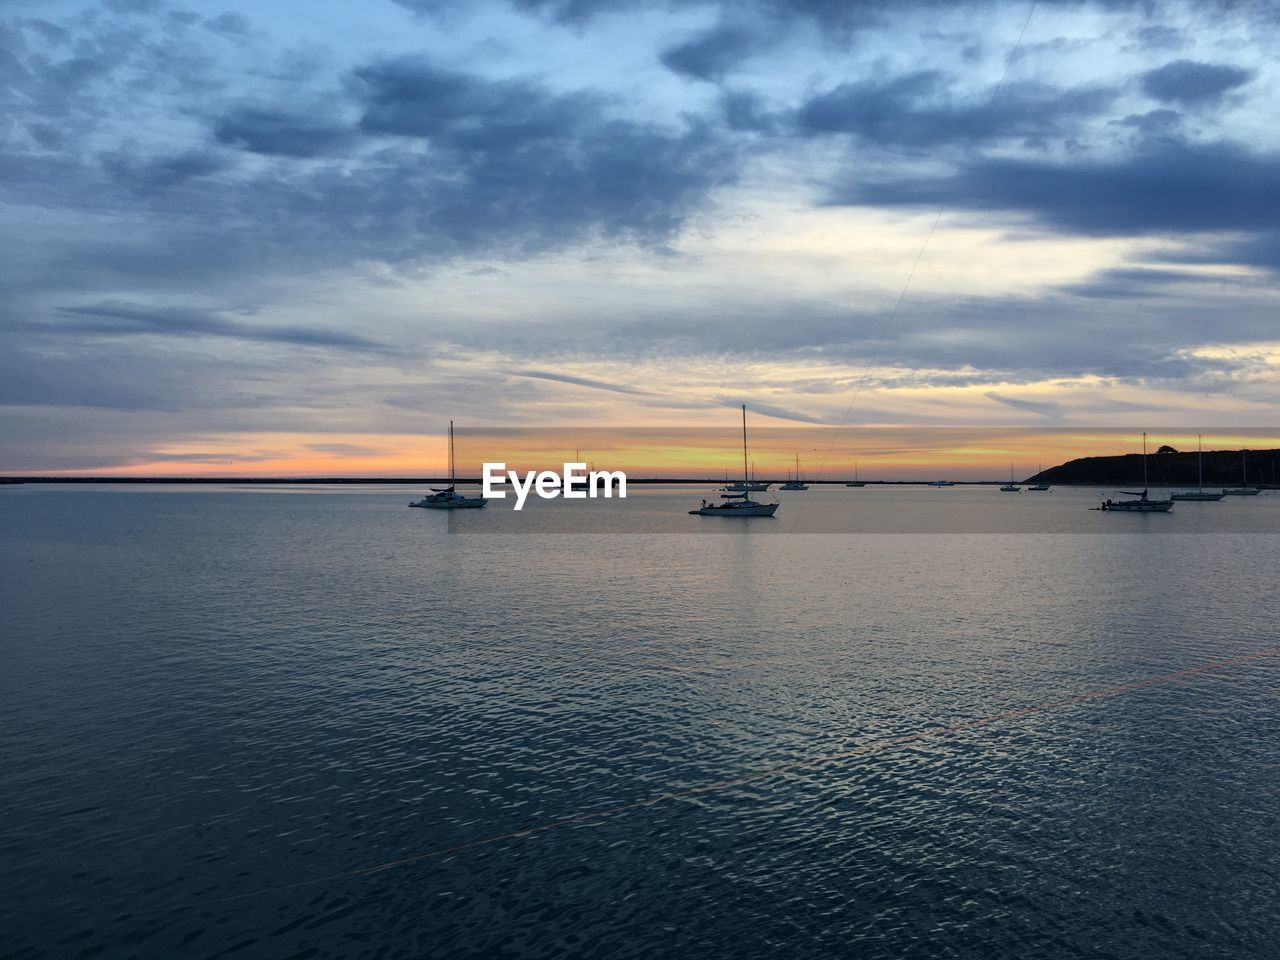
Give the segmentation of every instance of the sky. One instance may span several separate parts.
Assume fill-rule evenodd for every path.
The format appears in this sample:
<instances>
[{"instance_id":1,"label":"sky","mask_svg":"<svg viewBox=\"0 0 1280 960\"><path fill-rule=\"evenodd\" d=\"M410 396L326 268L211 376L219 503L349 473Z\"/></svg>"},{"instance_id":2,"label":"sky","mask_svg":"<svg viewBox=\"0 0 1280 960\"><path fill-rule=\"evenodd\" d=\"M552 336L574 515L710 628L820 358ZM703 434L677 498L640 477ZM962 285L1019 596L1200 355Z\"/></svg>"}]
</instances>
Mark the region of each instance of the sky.
<instances>
[{"instance_id":1,"label":"sky","mask_svg":"<svg viewBox=\"0 0 1280 960\"><path fill-rule=\"evenodd\" d=\"M347 475L430 473L442 465L447 420L463 429L731 427L744 401L762 426L910 427L1108 428L1224 431L1280 425L1280 125L1280 11L1271 3L849 1L845 0L373 0L345 3L5 0L0 18L0 473Z\"/></svg>"}]
</instances>

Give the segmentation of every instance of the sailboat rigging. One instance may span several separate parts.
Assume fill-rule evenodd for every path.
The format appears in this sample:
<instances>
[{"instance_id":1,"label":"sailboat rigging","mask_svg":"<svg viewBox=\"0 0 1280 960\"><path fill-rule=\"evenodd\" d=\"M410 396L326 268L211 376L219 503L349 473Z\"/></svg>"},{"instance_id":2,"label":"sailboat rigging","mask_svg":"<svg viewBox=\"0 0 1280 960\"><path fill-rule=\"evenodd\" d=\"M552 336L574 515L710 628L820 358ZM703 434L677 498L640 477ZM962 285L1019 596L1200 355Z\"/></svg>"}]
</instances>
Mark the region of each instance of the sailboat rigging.
<instances>
[{"instance_id":1,"label":"sailboat rigging","mask_svg":"<svg viewBox=\"0 0 1280 960\"><path fill-rule=\"evenodd\" d=\"M1147 436L1145 431L1142 435L1143 447L1143 454L1142 458L1144 487L1140 492L1128 491L1118 491L1129 496L1137 497L1139 499L1117 501L1110 499L1105 500L1097 509L1104 511L1137 512L1168 512L1173 506L1173 499L1155 500L1149 499L1148 494L1147 459Z\"/></svg>"},{"instance_id":2,"label":"sailboat rigging","mask_svg":"<svg viewBox=\"0 0 1280 960\"><path fill-rule=\"evenodd\" d=\"M698 509L688 511L691 515L737 517L772 517L778 508L778 503L762 503L751 500L747 492L753 489L748 463L747 428L746 407L744 403L741 408L742 412L743 474L740 488L736 483L731 487L738 488L738 492L721 493L721 498L725 503L710 503L704 499Z\"/></svg>"},{"instance_id":3,"label":"sailboat rigging","mask_svg":"<svg viewBox=\"0 0 1280 960\"><path fill-rule=\"evenodd\" d=\"M454 431L454 425L452 419L449 424L448 443L449 477L449 486L445 488L432 488L432 493L418 501L409 503L409 507L450 510L455 509L476 509L485 507L488 501L482 497L468 497L456 492L456 477Z\"/></svg>"}]
</instances>

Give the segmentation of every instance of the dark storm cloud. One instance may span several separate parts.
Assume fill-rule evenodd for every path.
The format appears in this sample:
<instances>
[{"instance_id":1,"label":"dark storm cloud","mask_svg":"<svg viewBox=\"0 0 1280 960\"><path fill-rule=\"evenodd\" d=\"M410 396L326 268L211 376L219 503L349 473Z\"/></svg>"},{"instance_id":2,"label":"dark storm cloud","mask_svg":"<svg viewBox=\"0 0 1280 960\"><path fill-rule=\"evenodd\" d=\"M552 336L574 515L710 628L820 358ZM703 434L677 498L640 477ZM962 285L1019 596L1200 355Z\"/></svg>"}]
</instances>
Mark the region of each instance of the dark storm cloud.
<instances>
[{"instance_id":1,"label":"dark storm cloud","mask_svg":"<svg viewBox=\"0 0 1280 960\"><path fill-rule=\"evenodd\" d=\"M61 307L59 312L64 318L53 327L56 331L115 336L146 335L220 337L275 344L367 351L387 351L388 347L370 339L337 331L291 326L259 326L226 318L213 311L179 307L155 308L123 303L105 302L93 305Z\"/></svg>"},{"instance_id":2,"label":"dark storm cloud","mask_svg":"<svg viewBox=\"0 0 1280 960\"><path fill-rule=\"evenodd\" d=\"M806 102L795 114L796 127L805 134L853 134L873 142L898 146L929 147L952 143L972 144L998 138L1016 138L1034 142L1070 132L1079 121L1103 113L1117 94L1111 89L1085 88L1064 91L1029 81L1006 86L995 99L988 93L970 102L953 102L947 93L947 77L932 69L890 79L843 84Z\"/></svg>"},{"instance_id":3,"label":"dark storm cloud","mask_svg":"<svg viewBox=\"0 0 1280 960\"><path fill-rule=\"evenodd\" d=\"M1203 63L1182 59L1147 72L1142 77L1142 85L1145 92L1160 101L1193 105L1201 105L1215 102L1228 92L1247 83L1252 77L1251 71L1227 65Z\"/></svg>"},{"instance_id":4,"label":"dark storm cloud","mask_svg":"<svg viewBox=\"0 0 1280 960\"><path fill-rule=\"evenodd\" d=\"M667 48L661 55L662 62L674 72L701 80L718 81L730 70L747 57L759 46L759 40L753 33L742 28L721 24L677 45Z\"/></svg>"},{"instance_id":5,"label":"dark storm cloud","mask_svg":"<svg viewBox=\"0 0 1280 960\"><path fill-rule=\"evenodd\" d=\"M1031 216L1047 226L1074 233L1101 235L1130 235L1216 231L1270 231L1280 217L1280 156L1256 155L1227 145L1195 147L1166 142L1115 160L1086 160L1069 163L1001 157L980 157L961 163L950 176L908 176L879 180L863 180L836 190L830 201L885 206L943 206L947 209L1012 212Z\"/></svg>"}]
</instances>

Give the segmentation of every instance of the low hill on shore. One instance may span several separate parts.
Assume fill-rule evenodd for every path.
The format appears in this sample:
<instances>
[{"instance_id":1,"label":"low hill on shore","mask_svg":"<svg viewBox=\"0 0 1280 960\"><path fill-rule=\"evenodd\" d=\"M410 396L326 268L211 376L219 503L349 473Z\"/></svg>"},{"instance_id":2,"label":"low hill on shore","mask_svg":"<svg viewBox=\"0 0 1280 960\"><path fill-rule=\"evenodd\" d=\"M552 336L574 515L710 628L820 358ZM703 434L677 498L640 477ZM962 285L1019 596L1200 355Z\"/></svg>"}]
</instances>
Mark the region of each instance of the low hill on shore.
<instances>
[{"instance_id":1,"label":"low hill on shore","mask_svg":"<svg viewBox=\"0 0 1280 960\"><path fill-rule=\"evenodd\" d=\"M1140 486L1143 478L1143 465L1141 452L1116 456L1083 457L1045 470L1022 482L1027 483ZM1198 481L1197 452L1151 452L1147 463L1148 481L1152 486L1196 486ZM1218 450L1203 452L1203 482L1206 487L1240 486L1242 477L1242 450ZM1280 470L1280 449L1243 450L1244 465L1249 486L1268 486L1276 483Z\"/></svg>"}]
</instances>

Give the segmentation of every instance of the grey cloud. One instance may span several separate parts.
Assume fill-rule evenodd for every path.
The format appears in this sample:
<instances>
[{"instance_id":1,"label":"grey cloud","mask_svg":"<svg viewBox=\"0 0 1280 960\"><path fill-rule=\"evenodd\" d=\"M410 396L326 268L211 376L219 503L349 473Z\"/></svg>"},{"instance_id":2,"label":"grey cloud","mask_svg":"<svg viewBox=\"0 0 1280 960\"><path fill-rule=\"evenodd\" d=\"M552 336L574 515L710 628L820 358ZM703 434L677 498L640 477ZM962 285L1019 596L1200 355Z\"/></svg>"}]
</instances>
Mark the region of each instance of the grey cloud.
<instances>
[{"instance_id":1,"label":"grey cloud","mask_svg":"<svg viewBox=\"0 0 1280 960\"><path fill-rule=\"evenodd\" d=\"M890 206L921 206L1030 215L1047 226L1076 233L1100 235L1127 235L1208 231L1269 231L1280 218L1280 157L1253 154L1234 146L1190 147L1164 141L1150 148L1116 160L1063 163L1002 157L979 157L963 163L949 176L906 176L882 180L861 180L833 191L830 202Z\"/></svg>"},{"instance_id":2,"label":"grey cloud","mask_svg":"<svg viewBox=\"0 0 1280 960\"><path fill-rule=\"evenodd\" d=\"M722 79L725 74L756 50L759 45L757 36L744 28L721 24L706 31L701 34L663 51L660 59L671 71L701 80L714 81Z\"/></svg>"},{"instance_id":3,"label":"grey cloud","mask_svg":"<svg viewBox=\"0 0 1280 960\"><path fill-rule=\"evenodd\" d=\"M203 25L211 31L228 37L237 38L247 36L251 29L248 19L241 14L234 12L225 12L219 15L205 20Z\"/></svg>"},{"instance_id":4,"label":"grey cloud","mask_svg":"<svg viewBox=\"0 0 1280 960\"><path fill-rule=\"evenodd\" d=\"M913 147L928 147L955 142L972 143L1001 138L1015 138L1035 142L1047 137L1066 135L1074 122L1102 113L1115 98L1115 91L1096 87L1062 91L1035 82L1008 84L994 100L989 94L967 102L954 102L949 96L945 76L931 69L888 80L844 84L812 98L796 112L795 122L799 130L808 134L852 134L877 143Z\"/></svg>"},{"instance_id":5,"label":"grey cloud","mask_svg":"<svg viewBox=\"0 0 1280 960\"><path fill-rule=\"evenodd\" d=\"M124 303L105 302L94 305L61 307L59 311L65 319L55 326L58 331L120 336L143 335L222 337L266 343L359 350L387 351L388 347L370 339L338 331L292 326L260 326L228 319L212 311L188 308L154 308Z\"/></svg>"},{"instance_id":6,"label":"grey cloud","mask_svg":"<svg viewBox=\"0 0 1280 960\"><path fill-rule=\"evenodd\" d=\"M1147 93L1158 100L1189 105L1199 105L1215 102L1228 92L1247 83L1252 77L1251 71L1232 66L1204 63L1181 59L1145 73L1142 77L1142 86Z\"/></svg>"},{"instance_id":7,"label":"grey cloud","mask_svg":"<svg viewBox=\"0 0 1280 960\"><path fill-rule=\"evenodd\" d=\"M224 145L238 147L255 153L299 157L311 157L334 152L352 139L352 131L348 128L312 115L289 113L272 109L242 108L229 113L215 122L213 130L215 138Z\"/></svg>"},{"instance_id":8,"label":"grey cloud","mask_svg":"<svg viewBox=\"0 0 1280 960\"><path fill-rule=\"evenodd\" d=\"M510 371L513 376L551 381L595 389L632 395L647 395L647 391L621 384L614 384L594 379L545 371L525 369Z\"/></svg>"},{"instance_id":9,"label":"grey cloud","mask_svg":"<svg viewBox=\"0 0 1280 960\"><path fill-rule=\"evenodd\" d=\"M1181 125L1182 115L1176 111L1165 108L1161 108L1141 114L1130 114L1117 122L1122 126L1136 129L1144 138L1152 138L1169 136L1175 133Z\"/></svg>"},{"instance_id":10,"label":"grey cloud","mask_svg":"<svg viewBox=\"0 0 1280 960\"><path fill-rule=\"evenodd\" d=\"M1146 267L1108 269L1097 272L1087 280L1061 287L1064 292L1083 297L1113 299L1125 299L1158 295L1163 289L1171 286L1192 283L1218 283L1227 282L1225 278L1197 272Z\"/></svg>"},{"instance_id":11,"label":"grey cloud","mask_svg":"<svg viewBox=\"0 0 1280 960\"><path fill-rule=\"evenodd\" d=\"M1181 30L1167 25L1159 24L1150 24L1139 29L1133 34L1139 45L1145 49L1153 50L1158 49L1177 49L1187 45L1187 39Z\"/></svg>"},{"instance_id":12,"label":"grey cloud","mask_svg":"<svg viewBox=\"0 0 1280 960\"><path fill-rule=\"evenodd\" d=\"M1051 401L1037 401L1009 396L995 391L988 391L984 395L995 402L1013 409L1036 414L1040 416L1054 418L1061 416L1061 405Z\"/></svg>"},{"instance_id":13,"label":"grey cloud","mask_svg":"<svg viewBox=\"0 0 1280 960\"><path fill-rule=\"evenodd\" d=\"M105 169L116 179L135 191L144 192L169 188L195 178L206 177L225 169L228 164L225 158L214 152L197 149L174 154L151 157L141 157L122 151L104 155L102 162Z\"/></svg>"},{"instance_id":14,"label":"grey cloud","mask_svg":"<svg viewBox=\"0 0 1280 960\"><path fill-rule=\"evenodd\" d=\"M817 424L823 424L827 422L821 418L761 401L757 398L744 396L717 396L716 400L720 405L737 408L746 403L751 413L788 421Z\"/></svg>"},{"instance_id":15,"label":"grey cloud","mask_svg":"<svg viewBox=\"0 0 1280 960\"><path fill-rule=\"evenodd\" d=\"M328 453L343 456L374 456L385 455L394 451L366 445L345 443L309 443L304 445L306 449L322 453Z\"/></svg>"}]
</instances>

